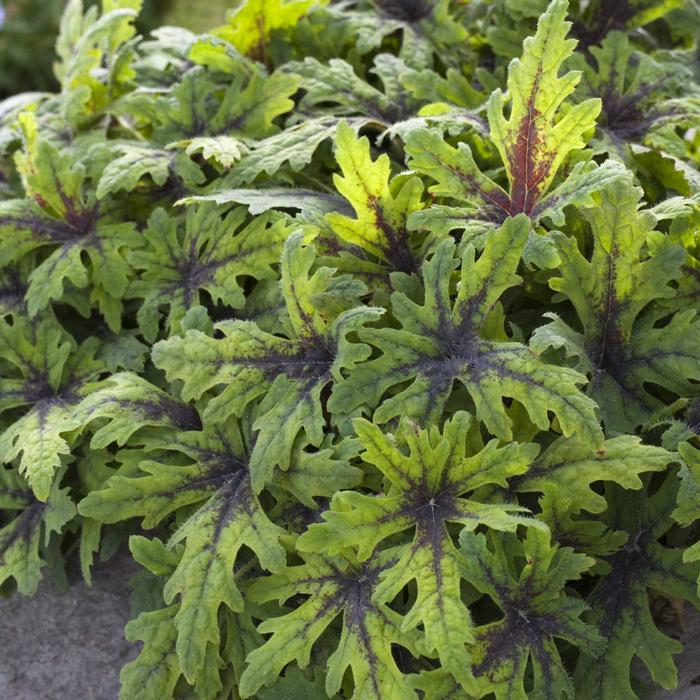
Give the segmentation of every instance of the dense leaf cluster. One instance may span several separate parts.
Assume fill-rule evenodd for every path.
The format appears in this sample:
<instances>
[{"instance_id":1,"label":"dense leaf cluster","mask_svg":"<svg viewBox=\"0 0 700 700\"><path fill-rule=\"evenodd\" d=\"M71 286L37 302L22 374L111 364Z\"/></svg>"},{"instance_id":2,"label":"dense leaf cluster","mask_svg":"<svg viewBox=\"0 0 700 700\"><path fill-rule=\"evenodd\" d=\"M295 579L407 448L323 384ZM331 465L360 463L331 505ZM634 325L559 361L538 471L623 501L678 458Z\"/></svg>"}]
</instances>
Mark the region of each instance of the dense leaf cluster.
<instances>
[{"instance_id":1,"label":"dense leaf cluster","mask_svg":"<svg viewBox=\"0 0 700 700\"><path fill-rule=\"evenodd\" d=\"M453 2L449 0L247 0L206 35L165 26L144 39L133 30L141 0L103 0L101 10L68 2L57 46L60 93L17 95L0 109L0 587L31 595L45 568L60 577L64 558L77 550L87 580L96 554L106 559L125 541L144 570L134 581L134 612L125 632L142 650L122 671L123 698L315 698L396 699L636 698L653 682L670 689L678 682L673 657L683 646L659 629L659 609L682 616L682 600L700 608L700 63L700 14L694 4L671 0Z\"/></svg>"}]
</instances>

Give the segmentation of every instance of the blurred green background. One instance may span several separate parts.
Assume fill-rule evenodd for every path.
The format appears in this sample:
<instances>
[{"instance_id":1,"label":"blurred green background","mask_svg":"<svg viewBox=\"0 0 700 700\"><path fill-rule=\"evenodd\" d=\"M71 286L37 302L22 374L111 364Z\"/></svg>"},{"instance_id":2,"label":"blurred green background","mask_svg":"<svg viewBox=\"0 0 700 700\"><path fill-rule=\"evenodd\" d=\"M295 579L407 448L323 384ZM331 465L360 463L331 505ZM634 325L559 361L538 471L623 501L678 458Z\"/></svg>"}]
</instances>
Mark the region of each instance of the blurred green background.
<instances>
[{"instance_id":1,"label":"blurred green background","mask_svg":"<svg viewBox=\"0 0 700 700\"><path fill-rule=\"evenodd\" d=\"M53 74L52 65L55 58L54 47L61 14L66 0L0 0L0 99L20 92L53 90L58 87ZM139 31L144 33L164 24L183 26L194 31L202 31L222 23L227 9L235 4L235 0L144 0L144 7L137 23ZM98 0L84 0L85 5L97 4Z\"/></svg>"}]
</instances>

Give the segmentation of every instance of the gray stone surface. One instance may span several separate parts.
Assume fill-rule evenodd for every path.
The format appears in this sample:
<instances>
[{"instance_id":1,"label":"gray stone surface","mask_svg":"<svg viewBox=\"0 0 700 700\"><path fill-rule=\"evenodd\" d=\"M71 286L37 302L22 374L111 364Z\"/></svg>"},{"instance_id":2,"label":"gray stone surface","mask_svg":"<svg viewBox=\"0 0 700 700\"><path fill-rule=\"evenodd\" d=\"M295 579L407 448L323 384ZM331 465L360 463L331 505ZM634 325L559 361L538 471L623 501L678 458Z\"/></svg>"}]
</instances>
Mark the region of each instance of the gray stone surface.
<instances>
[{"instance_id":1,"label":"gray stone surface","mask_svg":"<svg viewBox=\"0 0 700 700\"><path fill-rule=\"evenodd\" d=\"M123 638L123 628L129 616L129 593L128 580L136 570L127 553L95 567L93 586L88 588L77 576L68 591L61 591L46 582L42 583L36 595L30 598L17 595L0 600L0 698L6 700L117 700L119 689L118 677L121 666L136 655L136 649Z\"/></svg>"}]
</instances>

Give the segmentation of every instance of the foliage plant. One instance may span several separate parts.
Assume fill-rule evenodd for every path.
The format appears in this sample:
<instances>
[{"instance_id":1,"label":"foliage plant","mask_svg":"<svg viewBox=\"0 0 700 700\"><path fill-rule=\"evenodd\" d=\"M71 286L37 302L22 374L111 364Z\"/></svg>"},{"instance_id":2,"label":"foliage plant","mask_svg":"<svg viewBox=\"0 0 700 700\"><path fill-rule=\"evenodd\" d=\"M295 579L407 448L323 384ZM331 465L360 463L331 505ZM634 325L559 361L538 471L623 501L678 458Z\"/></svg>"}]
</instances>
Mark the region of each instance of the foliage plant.
<instances>
[{"instance_id":1,"label":"foliage plant","mask_svg":"<svg viewBox=\"0 0 700 700\"><path fill-rule=\"evenodd\" d=\"M141 651L121 672L122 699L335 698L366 700L558 699L627 700L677 684L678 635L690 606L700 606L700 14L695 3L655 0L609 2L398 0L246 0L206 34L165 26L144 37L134 29L141 0L103 0L100 8L69 0L56 46L59 92L15 95L0 108L0 591L33 594L45 572L61 581L66 560L78 560L88 583L94 561L127 546L142 570L133 580L133 615L125 634Z\"/></svg>"}]
</instances>

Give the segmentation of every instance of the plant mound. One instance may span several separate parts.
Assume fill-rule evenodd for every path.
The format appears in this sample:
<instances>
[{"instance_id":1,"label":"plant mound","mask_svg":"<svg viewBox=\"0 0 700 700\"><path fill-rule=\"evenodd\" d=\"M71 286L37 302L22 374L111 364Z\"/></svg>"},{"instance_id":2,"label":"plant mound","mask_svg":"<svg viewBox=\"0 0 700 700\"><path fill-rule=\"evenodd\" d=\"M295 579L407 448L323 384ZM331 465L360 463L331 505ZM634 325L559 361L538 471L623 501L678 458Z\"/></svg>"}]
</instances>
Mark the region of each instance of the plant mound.
<instances>
[{"instance_id":1,"label":"plant mound","mask_svg":"<svg viewBox=\"0 0 700 700\"><path fill-rule=\"evenodd\" d=\"M144 571L132 581L134 615L125 632L142 650L121 672L124 700L183 698L353 698L357 700L575 698L626 700L678 682L673 656L683 649L667 627L682 627L685 601L700 608L700 62L700 10L679 0L548 2L416 0L247 0L207 34L166 27L140 38L133 28L141 0L104 0L100 9L69 1L57 45L59 94L20 94L1 104L0 116L0 588L33 594L44 571L61 580L65 557L78 556L87 581L96 555L105 559L126 543Z\"/></svg>"}]
</instances>

